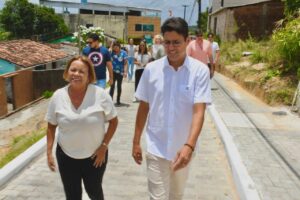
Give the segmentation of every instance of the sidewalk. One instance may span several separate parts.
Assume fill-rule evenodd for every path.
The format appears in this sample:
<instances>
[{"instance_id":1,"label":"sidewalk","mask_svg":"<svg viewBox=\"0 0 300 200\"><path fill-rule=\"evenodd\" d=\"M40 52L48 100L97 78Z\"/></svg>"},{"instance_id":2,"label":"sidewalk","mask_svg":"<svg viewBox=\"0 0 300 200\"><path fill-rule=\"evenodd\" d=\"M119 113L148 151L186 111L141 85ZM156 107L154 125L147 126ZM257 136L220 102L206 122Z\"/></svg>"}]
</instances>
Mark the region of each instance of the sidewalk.
<instances>
[{"instance_id":1,"label":"sidewalk","mask_svg":"<svg viewBox=\"0 0 300 200\"><path fill-rule=\"evenodd\" d=\"M132 102L134 84L124 82L121 102L129 104L129 107L118 107L119 121L119 127L110 145L108 165L103 184L104 188L105 196L107 200L135 200L148 199L147 192L147 186L145 160L141 166L136 165L131 156L131 146L136 112L138 104ZM204 127L200 139L200 147L192 163L190 175L184 199L187 200L210 200L214 199L227 200L238 200L232 177L231 171L224 151L224 147L209 116L207 115ZM53 199L57 200L64 199L64 194L60 179L59 174L50 172L47 166L45 153L43 154L0 191L0 199L10 200L27 199L33 199L44 200ZM143 145L145 150L145 142L143 137ZM88 199L85 193L83 199Z\"/></svg>"},{"instance_id":2,"label":"sidewalk","mask_svg":"<svg viewBox=\"0 0 300 200\"><path fill-rule=\"evenodd\" d=\"M294 170L298 175L300 172L300 154L298 153L300 148L300 118L292 114L284 107L271 107L265 104L248 93L230 79L219 74L216 74L215 79L235 101L239 104L246 114L246 116L225 93L215 81L212 82L213 92L213 102L216 108L229 130L239 151L243 161L249 173L255 184L257 190L262 200L295 200L300 198L300 181L293 171ZM287 115L276 115L276 113L285 114Z\"/></svg>"}]
</instances>

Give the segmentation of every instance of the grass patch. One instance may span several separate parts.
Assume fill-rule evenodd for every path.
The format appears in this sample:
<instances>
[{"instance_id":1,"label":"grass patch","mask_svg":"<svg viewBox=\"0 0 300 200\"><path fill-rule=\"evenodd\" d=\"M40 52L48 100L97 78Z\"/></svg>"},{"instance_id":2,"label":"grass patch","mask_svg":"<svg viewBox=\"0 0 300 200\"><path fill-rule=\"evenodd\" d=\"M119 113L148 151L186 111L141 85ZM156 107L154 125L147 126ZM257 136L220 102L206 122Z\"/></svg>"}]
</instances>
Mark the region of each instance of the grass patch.
<instances>
[{"instance_id":1,"label":"grass patch","mask_svg":"<svg viewBox=\"0 0 300 200\"><path fill-rule=\"evenodd\" d=\"M0 168L1 168L26 150L35 143L45 136L46 132L46 130L45 129L41 129L41 130L33 132L29 134L24 135L15 137L12 142L10 148L10 149L5 156L0 159Z\"/></svg>"},{"instance_id":2,"label":"grass patch","mask_svg":"<svg viewBox=\"0 0 300 200\"><path fill-rule=\"evenodd\" d=\"M295 90L294 90L291 88L282 88L277 90L276 90L269 93L266 97L268 103L271 104L277 104L278 102L282 103L286 105L291 105L292 99L293 99L293 95Z\"/></svg>"}]
</instances>

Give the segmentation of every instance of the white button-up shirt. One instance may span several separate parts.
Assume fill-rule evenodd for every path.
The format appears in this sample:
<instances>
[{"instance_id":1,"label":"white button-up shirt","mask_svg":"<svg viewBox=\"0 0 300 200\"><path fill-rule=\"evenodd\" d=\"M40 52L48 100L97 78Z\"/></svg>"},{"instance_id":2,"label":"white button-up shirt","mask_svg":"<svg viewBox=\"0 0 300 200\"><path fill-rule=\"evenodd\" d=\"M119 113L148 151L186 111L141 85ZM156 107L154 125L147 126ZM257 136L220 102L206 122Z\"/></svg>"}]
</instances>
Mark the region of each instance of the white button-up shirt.
<instances>
[{"instance_id":1,"label":"white button-up shirt","mask_svg":"<svg viewBox=\"0 0 300 200\"><path fill-rule=\"evenodd\" d=\"M64 152L69 156L76 159L82 159L90 157L96 150L100 146L105 135L105 122L110 120L117 116L117 113L111 98L103 89L92 84L89 84L83 100L80 106L76 109L73 105L69 96L68 91L69 85L57 90L52 97L49 103L48 109L45 120L54 125L57 125L58 142Z\"/></svg>"},{"instance_id":2,"label":"white button-up shirt","mask_svg":"<svg viewBox=\"0 0 300 200\"><path fill-rule=\"evenodd\" d=\"M208 67L204 64L197 60L187 56L182 66L176 71L169 64L167 57L164 57L148 64L144 71L140 81L135 95L138 99L149 103L149 113L146 131L147 149L148 152L162 158L169 160L173 160L176 154L187 141L189 135L192 122L193 110L193 105L196 103L211 103L210 75Z\"/></svg>"}]
</instances>

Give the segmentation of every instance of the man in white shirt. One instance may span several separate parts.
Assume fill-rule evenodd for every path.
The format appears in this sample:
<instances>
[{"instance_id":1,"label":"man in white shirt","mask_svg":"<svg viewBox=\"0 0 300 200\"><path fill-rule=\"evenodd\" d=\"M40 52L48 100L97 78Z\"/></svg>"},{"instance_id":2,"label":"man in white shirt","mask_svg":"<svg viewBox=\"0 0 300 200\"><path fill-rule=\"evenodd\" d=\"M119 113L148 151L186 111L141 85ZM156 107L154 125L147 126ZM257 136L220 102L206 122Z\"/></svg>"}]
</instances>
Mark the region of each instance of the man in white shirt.
<instances>
[{"instance_id":1,"label":"man in white shirt","mask_svg":"<svg viewBox=\"0 0 300 200\"><path fill-rule=\"evenodd\" d=\"M141 137L146 121L148 121L146 128L147 149L146 158L147 166L148 184L150 199L161 200L177 200L182 199L185 186L188 175L189 165L203 125L206 104L211 102L210 81L210 73L208 67L199 61L186 55L186 47L188 43L188 24L181 18L170 18L164 22L161 29L164 39L164 44L166 56L150 63L146 67L141 79L135 95L140 101L136 119L135 133L133 143L132 155L136 163L141 164L143 159L140 141Z\"/></svg>"},{"instance_id":2,"label":"man in white shirt","mask_svg":"<svg viewBox=\"0 0 300 200\"><path fill-rule=\"evenodd\" d=\"M219 63L220 53L220 49L218 43L214 41L214 35L213 33L209 33L208 36L208 40L211 44L212 50L212 54L214 66L215 66L216 68Z\"/></svg>"}]
</instances>

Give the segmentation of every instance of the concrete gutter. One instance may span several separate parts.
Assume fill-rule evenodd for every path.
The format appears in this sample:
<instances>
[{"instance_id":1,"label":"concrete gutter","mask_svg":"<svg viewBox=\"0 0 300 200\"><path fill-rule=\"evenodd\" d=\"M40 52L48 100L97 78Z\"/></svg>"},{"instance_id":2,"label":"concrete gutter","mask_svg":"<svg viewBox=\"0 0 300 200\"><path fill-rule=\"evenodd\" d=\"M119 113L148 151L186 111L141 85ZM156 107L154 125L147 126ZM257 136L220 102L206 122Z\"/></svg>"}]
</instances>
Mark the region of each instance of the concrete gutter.
<instances>
[{"instance_id":1,"label":"concrete gutter","mask_svg":"<svg viewBox=\"0 0 300 200\"><path fill-rule=\"evenodd\" d=\"M246 168L242 161L241 157L238 150L228 129L223 121L221 117L215 108L214 105L211 105L207 107L208 112L212 118L213 121L222 140L227 154L233 175L234 181L237 188L237 190L241 200L261 200L261 199L255 187L255 185Z\"/></svg>"},{"instance_id":2,"label":"concrete gutter","mask_svg":"<svg viewBox=\"0 0 300 200\"><path fill-rule=\"evenodd\" d=\"M20 172L23 169L32 161L37 157L43 152L45 151L46 143L46 136L30 147L25 151L10 162L3 167L0 171L0 188L4 186L7 182Z\"/></svg>"}]
</instances>

